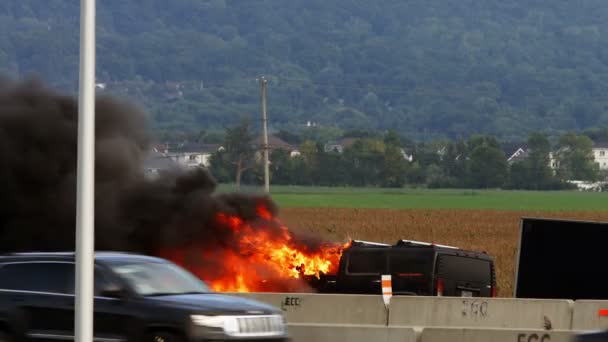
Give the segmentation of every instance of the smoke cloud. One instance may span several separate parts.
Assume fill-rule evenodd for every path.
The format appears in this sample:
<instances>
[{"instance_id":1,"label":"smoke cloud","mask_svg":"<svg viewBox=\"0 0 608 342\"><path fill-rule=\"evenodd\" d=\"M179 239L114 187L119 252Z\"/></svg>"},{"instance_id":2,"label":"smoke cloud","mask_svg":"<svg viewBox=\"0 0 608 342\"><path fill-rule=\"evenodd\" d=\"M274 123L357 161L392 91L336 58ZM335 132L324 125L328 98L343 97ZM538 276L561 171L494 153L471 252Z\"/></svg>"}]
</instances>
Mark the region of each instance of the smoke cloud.
<instances>
[{"instance_id":1,"label":"smoke cloud","mask_svg":"<svg viewBox=\"0 0 608 342\"><path fill-rule=\"evenodd\" d=\"M229 246L232 242L231 233L218 226L214 219L216 213L220 211L247 219L256 219L256 205L262 202L275 215L277 209L269 197L238 194L215 194L216 182L205 170L169 174L153 181L144 177L142 164L151 142L145 112L135 105L105 96L98 96L96 102L96 250L119 250L153 254L163 246L187 247L195 243L199 246ZM77 127L78 110L77 99L57 93L35 80L19 82L0 78L0 251L73 251L75 238Z\"/></svg>"}]
</instances>

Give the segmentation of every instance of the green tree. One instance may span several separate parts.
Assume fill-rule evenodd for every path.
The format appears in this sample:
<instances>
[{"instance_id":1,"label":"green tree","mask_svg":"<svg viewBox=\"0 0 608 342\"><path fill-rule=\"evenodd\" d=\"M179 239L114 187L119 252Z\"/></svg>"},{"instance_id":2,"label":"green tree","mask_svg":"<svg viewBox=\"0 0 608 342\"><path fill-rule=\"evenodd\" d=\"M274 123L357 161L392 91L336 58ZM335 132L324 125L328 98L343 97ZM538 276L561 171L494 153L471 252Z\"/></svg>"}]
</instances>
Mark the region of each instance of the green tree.
<instances>
[{"instance_id":1,"label":"green tree","mask_svg":"<svg viewBox=\"0 0 608 342\"><path fill-rule=\"evenodd\" d=\"M403 155L401 148L393 145L387 145L385 148L383 162L383 169L380 177L382 186L387 187L403 187L406 183L406 179L408 162Z\"/></svg>"},{"instance_id":2,"label":"green tree","mask_svg":"<svg viewBox=\"0 0 608 342\"><path fill-rule=\"evenodd\" d=\"M409 162L405 159L403 146L404 146L401 136L395 130L389 130L384 135L383 141L385 146L384 150L383 167L380 177L381 185L385 187L403 187L407 181L407 170Z\"/></svg>"},{"instance_id":3,"label":"green tree","mask_svg":"<svg viewBox=\"0 0 608 342\"><path fill-rule=\"evenodd\" d=\"M296 156L291 159L290 168L290 175L292 180L293 180L292 184L303 185L316 185L312 181L311 172L307 163L306 159L302 156Z\"/></svg>"},{"instance_id":4,"label":"green tree","mask_svg":"<svg viewBox=\"0 0 608 342\"><path fill-rule=\"evenodd\" d=\"M470 164L469 181L472 187L479 188L489 188L500 187L504 185L508 174L507 159L503 152L499 147L495 138L487 136L478 136L471 139L470 145L472 148L470 155Z\"/></svg>"},{"instance_id":5,"label":"green tree","mask_svg":"<svg viewBox=\"0 0 608 342\"><path fill-rule=\"evenodd\" d=\"M527 159L524 161L524 165L527 175L527 184L526 188L538 190L551 188L554 181L554 177L552 169L550 167L550 161L551 145L546 134L536 132L530 134L527 142L529 150Z\"/></svg>"},{"instance_id":6,"label":"green tree","mask_svg":"<svg viewBox=\"0 0 608 342\"><path fill-rule=\"evenodd\" d=\"M384 142L386 146L391 146L398 147L400 148L404 146L401 136L394 130L389 130L384 136Z\"/></svg>"},{"instance_id":7,"label":"green tree","mask_svg":"<svg viewBox=\"0 0 608 342\"><path fill-rule=\"evenodd\" d=\"M365 138L370 139L381 139L382 137L381 133L376 130L370 129L356 129L347 131L343 134L343 138L354 138L361 139Z\"/></svg>"},{"instance_id":8,"label":"green tree","mask_svg":"<svg viewBox=\"0 0 608 342\"><path fill-rule=\"evenodd\" d=\"M195 140L196 141L200 143L207 144L220 144L224 142L225 142L225 132L220 131L216 130L204 130L200 131Z\"/></svg>"},{"instance_id":9,"label":"green tree","mask_svg":"<svg viewBox=\"0 0 608 342\"><path fill-rule=\"evenodd\" d=\"M274 135L280 138L286 142L292 145L296 146L302 143L302 137L297 133L290 131L285 130L281 130L275 134Z\"/></svg>"},{"instance_id":10,"label":"green tree","mask_svg":"<svg viewBox=\"0 0 608 342\"><path fill-rule=\"evenodd\" d=\"M234 166L234 171L236 186L240 187L243 172L251 168L255 165L253 143L254 137L249 120L243 117L238 125L226 129L225 142L225 148L228 160Z\"/></svg>"},{"instance_id":11,"label":"green tree","mask_svg":"<svg viewBox=\"0 0 608 342\"><path fill-rule=\"evenodd\" d=\"M440 188L451 187L447 185L450 181L450 177L446 176L444 172L440 166L435 164L433 164L426 168L426 185L430 188Z\"/></svg>"},{"instance_id":12,"label":"green tree","mask_svg":"<svg viewBox=\"0 0 608 342\"><path fill-rule=\"evenodd\" d=\"M320 161L321 150L318 144L314 141L310 140L306 140L301 144L300 149L301 154L303 162L305 167L301 170L299 170L299 174L300 174L298 178L303 179L308 179L311 185L318 184L320 179L320 171L321 159Z\"/></svg>"},{"instance_id":13,"label":"green tree","mask_svg":"<svg viewBox=\"0 0 608 342\"><path fill-rule=\"evenodd\" d=\"M227 153L223 151L217 151L211 155L209 162L210 163L209 170L211 174L218 182L223 183L227 183L233 181L232 171L232 166L228 159Z\"/></svg>"},{"instance_id":14,"label":"green tree","mask_svg":"<svg viewBox=\"0 0 608 342\"><path fill-rule=\"evenodd\" d=\"M435 187L460 187L464 185L467 174L467 147L465 142L460 138L456 143L448 142L442 155L439 164L441 172L436 172L433 182Z\"/></svg>"},{"instance_id":15,"label":"green tree","mask_svg":"<svg viewBox=\"0 0 608 342\"><path fill-rule=\"evenodd\" d=\"M526 162L522 161L518 161L513 163L510 167L508 188L515 189L529 189L531 184L529 176L530 173Z\"/></svg>"},{"instance_id":16,"label":"green tree","mask_svg":"<svg viewBox=\"0 0 608 342\"><path fill-rule=\"evenodd\" d=\"M408 183L413 184L422 184L426 182L428 178L428 174L426 173L426 169L420 165L417 161L415 161L411 163L412 164L408 167L407 174L407 179Z\"/></svg>"},{"instance_id":17,"label":"green tree","mask_svg":"<svg viewBox=\"0 0 608 342\"><path fill-rule=\"evenodd\" d=\"M382 170L385 148L384 142L380 140L364 138L365 139L359 139L350 147L344 150L344 157L350 171L350 181L352 185L361 186L372 185L376 185L380 184L380 178Z\"/></svg>"},{"instance_id":18,"label":"green tree","mask_svg":"<svg viewBox=\"0 0 608 342\"><path fill-rule=\"evenodd\" d=\"M559 140L560 147L557 156L559 163L558 173L563 180L572 180L595 181L599 175L599 166L594 160L594 156L592 150L593 142L586 136L573 133L568 133L561 136Z\"/></svg>"},{"instance_id":19,"label":"green tree","mask_svg":"<svg viewBox=\"0 0 608 342\"><path fill-rule=\"evenodd\" d=\"M319 174L318 185L329 186L344 186L349 185L348 181L350 178L350 171L345 162L343 154L332 152L319 152L319 168L321 172Z\"/></svg>"},{"instance_id":20,"label":"green tree","mask_svg":"<svg viewBox=\"0 0 608 342\"><path fill-rule=\"evenodd\" d=\"M271 175L271 180L272 184L287 185L291 184L292 180L292 174L293 170L291 167L291 159L288 151L281 149L273 150L270 156L270 165L269 167Z\"/></svg>"},{"instance_id":21,"label":"green tree","mask_svg":"<svg viewBox=\"0 0 608 342\"><path fill-rule=\"evenodd\" d=\"M441 147L437 146L434 144L425 143L421 143L416 146L413 152L413 157L416 162L421 166L419 167L425 168L433 164L438 165L441 160Z\"/></svg>"}]
</instances>

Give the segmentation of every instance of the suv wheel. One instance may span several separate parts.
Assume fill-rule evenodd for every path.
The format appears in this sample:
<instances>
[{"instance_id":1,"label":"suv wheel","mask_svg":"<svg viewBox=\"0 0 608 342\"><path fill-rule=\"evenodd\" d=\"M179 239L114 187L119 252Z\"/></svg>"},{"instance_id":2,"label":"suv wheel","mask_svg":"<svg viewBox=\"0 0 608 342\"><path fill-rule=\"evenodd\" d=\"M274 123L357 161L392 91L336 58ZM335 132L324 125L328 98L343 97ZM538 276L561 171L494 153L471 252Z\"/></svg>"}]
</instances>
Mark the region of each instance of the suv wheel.
<instances>
[{"instance_id":1,"label":"suv wheel","mask_svg":"<svg viewBox=\"0 0 608 342\"><path fill-rule=\"evenodd\" d=\"M0 342L12 342L12 339L7 333L0 331Z\"/></svg>"},{"instance_id":2,"label":"suv wheel","mask_svg":"<svg viewBox=\"0 0 608 342\"><path fill-rule=\"evenodd\" d=\"M149 338L148 336L147 342L181 342L181 338L180 338L176 335L172 333L164 331L155 331L151 333L150 332ZM5 342L1 339L0 337L0 342Z\"/></svg>"}]
</instances>

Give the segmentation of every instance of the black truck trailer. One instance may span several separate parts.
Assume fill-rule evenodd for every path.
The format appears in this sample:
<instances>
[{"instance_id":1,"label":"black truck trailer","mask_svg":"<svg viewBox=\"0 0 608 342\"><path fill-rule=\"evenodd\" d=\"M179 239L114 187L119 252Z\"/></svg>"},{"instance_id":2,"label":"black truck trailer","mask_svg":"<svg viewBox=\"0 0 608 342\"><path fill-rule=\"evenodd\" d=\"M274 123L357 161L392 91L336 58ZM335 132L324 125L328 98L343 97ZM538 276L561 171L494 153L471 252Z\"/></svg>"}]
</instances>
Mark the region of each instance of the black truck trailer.
<instances>
[{"instance_id":1,"label":"black truck trailer","mask_svg":"<svg viewBox=\"0 0 608 342\"><path fill-rule=\"evenodd\" d=\"M563 299L608 299L608 289L606 281L608 280L608 270L603 263L608 252L608 223L583 221L537 218L522 218L521 223L519 243L517 254L514 296L520 298Z\"/></svg>"}]
</instances>

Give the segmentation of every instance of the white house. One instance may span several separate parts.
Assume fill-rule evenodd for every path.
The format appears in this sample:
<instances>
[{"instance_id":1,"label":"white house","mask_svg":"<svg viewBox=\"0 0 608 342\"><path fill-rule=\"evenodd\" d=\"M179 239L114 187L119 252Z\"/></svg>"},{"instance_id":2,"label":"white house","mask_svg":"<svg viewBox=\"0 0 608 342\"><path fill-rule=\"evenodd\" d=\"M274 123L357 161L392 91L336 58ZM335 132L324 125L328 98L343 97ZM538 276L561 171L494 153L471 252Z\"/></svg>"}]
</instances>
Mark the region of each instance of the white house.
<instances>
[{"instance_id":1,"label":"white house","mask_svg":"<svg viewBox=\"0 0 608 342\"><path fill-rule=\"evenodd\" d=\"M507 160L509 164L516 162L522 161L527 158L529 153L527 148L525 147L519 147L518 149L511 153Z\"/></svg>"},{"instance_id":2,"label":"white house","mask_svg":"<svg viewBox=\"0 0 608 342\"><path fill-rule=\"evenodd\" d=\"M556 170L558 169L560 164L559 160L557 160L556 155L557 154L553 152L549 152L549 165L551 169L555 171Z\"/></svg>"},{"instance_id":3,"label":"white house","mask_svg":"<svg viewBox=\"0 0 608 342\"><path fill-rule=\"evenodd\" d=\"M530 149L527 146L523 145L512 150L505 154L509 157L507 160L510 165L517 162L521 162L528 158L530 153ZM559 167L559 162L556 157L557 152L549 152L549 166L553 171L555 173Z\"/></svg>"},{"instance_id":4,"label":"white house","mask_svg":"<svg viewBox=\"0 0 608 342\"><path fill-rule=\"evenodd\" d=\"M595 161L595 162L599 164L600 171L601 170L607 170L608 168L608 144L595 144L592 149Z\"/></svg>"},{"instance_id":5,"label":"white house","mask_svg":"<svg viewBox=\"0 0 608 342\"><path fill-rule=\"evenodd\" d=\"M402 148L401 147L400 152L404 159L410 162L412 162L414 158L412 153L410 153L406 152L404 148Z\"/></svg>"},{"instance_id":6,"label":"white house","mask_svg":"<svg viewBox=\"0 0 608 342\"><path fill-rule=\"evenodd\" d=\"M175 149L168 153L169 157L182 167L188 168L205 167L209 167L212 154L218 151L224 150L224 147L220 145L206 145L194 143L179 144Z\"/></svg>"}]
</instances>

